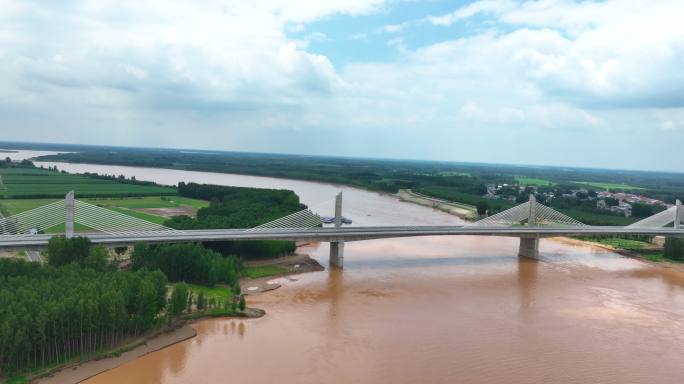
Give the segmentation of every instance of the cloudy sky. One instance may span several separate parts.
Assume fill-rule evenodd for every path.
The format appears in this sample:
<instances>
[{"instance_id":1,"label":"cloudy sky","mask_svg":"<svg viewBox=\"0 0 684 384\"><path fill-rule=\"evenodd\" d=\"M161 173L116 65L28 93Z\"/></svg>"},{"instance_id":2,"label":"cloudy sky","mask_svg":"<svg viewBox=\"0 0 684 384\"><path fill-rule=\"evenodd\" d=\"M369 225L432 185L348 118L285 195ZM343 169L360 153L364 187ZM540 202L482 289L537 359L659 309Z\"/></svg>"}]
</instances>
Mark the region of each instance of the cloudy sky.
<instances>
[{"instance_id":1,"label":"cloudy sky","mask_svg":"<svg viewBox=\"0 0 684 384\"><path fill-rule=\"evenodd\" d=\"M401 1L363 0L164 1L92 0L17 1L0 0L0 136L1 140L170 147L529 164L543 164L684 171L684 2L663 0L578 1L564 0Z\"/></svg>"}]
</instances>

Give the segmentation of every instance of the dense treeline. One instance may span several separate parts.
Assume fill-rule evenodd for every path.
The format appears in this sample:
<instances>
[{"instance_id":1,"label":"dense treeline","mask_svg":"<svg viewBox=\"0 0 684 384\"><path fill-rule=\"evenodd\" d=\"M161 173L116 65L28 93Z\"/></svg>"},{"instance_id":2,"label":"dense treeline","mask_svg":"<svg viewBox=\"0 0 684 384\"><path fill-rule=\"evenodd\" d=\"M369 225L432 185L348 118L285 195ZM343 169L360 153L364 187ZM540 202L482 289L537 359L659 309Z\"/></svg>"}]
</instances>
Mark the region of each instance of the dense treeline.
<instances>
[{"instance_id":1,"label":"dense treeline","mask_svg":"<svg viewBox=\"0 0 684 384\"><path fill-rule=\"evenodd\" d=\"M213 286L217 283L224 283L234 287L243 271L241 261L235 256L225 257L218 253L204 247L200 244L166 244L151 246L140 243L135 245L131 258L131 267L135 270L145 269L162 271L170 281L181 281Z\"/></svg>"},{"instance_id":2,"label":"dense treeline","mask_svg":"<svg viewBox=\"0 0 684 384\"><path fill-rule=\"evenodd\" d=\"M251 228L282 217L306 208L299 200L298 196L292 191L282 190L233 187L223 186L179 183L178 190L180 196L206 200L210 200L210 206L198 210L196 219L186 216L176 216L166 221L165 225L177 229L210 229L233 228ZM294 252L296 247L293 241L227 241L223 242L209 242L204 245L225 255L238 255L244 257L271 257Z\"/></svg>"},{"instance_id":3,"label":"dense treeline","mask_svg":"<svg viewBox=\"0 0 684 384\"><path fill-rule=\"evenodd\" d=\"M493 164L343 158L270 154L198 151L189 153L177 150L120 148L109 150L89 148L79 148L77 153L68 153L44 157L44 159L88 163L132 165L246 174L320 181L353 185L373 190L395 192L401 188L413 188L433 185L450 186L448 179L455 176L471 176L472 180L459 180L470 184L460 192L478 195L476 188L482 183L516 184L515 176L544 179L563 184L570 184L574 182L592 182L621 184L644 188L640 193L672 203L676 197L684 198L684 179L678 173L557 167L524 166Z\"/></svg>"},{"instance_id":4,"label":"dense treeline","mask_svg":"<svg viewBox=\"0 0 684 384\"><path fill-rule=\"evenodd\" d=\"M155 326L159 321L159 316L166 304L166 277L159 271L151 272L144 270L133 272L98 272L89 268L83 268L74 263L62 267L44 266L19 260L0 260L0 374L8 374L66 361L81 354L92 352L115 345L128 337L137 335Z\"/></svg>"},{"instance_id":5,"label":"dense treeline","mask_svg":"<svg viewBox=\"0 0 684 384\"><path fill-rule=\"evenodd\" d=\"M234 187L190 183L186 184L181 182L178 186L178 192L180 196L210 201L210 206L200 209L197 213L197 221L205 228L250 228L282 217L307 207L299 202L299 198L293 191L285 190Z\"/></svg>"},{"instance_id":6,"label":"dense treeline","mask_svg":"<svg viewBox=\"0 0 684 384\"><path fill-rule=\"evenodd\" d=\"M76 237L69 239L62 236L53 236L48 243L48 263L53 266L61 266L75 263L82 267L86 267L94 269L98 271L104 271L110 267L107 249L101 246L93 247L90 240L86 237Z\"/></svg>"},{"instance_id":7,"label":"dense treeline","mask_svg":"<svg viewBox=\"0 0 684 384\"><path fill-rule=\"evenodd\" d=\"M664 249L664 255L665 257L673 260L684 261L684 239L675 237L667 237L665 242Z\"/></svg>"}]
</instances>

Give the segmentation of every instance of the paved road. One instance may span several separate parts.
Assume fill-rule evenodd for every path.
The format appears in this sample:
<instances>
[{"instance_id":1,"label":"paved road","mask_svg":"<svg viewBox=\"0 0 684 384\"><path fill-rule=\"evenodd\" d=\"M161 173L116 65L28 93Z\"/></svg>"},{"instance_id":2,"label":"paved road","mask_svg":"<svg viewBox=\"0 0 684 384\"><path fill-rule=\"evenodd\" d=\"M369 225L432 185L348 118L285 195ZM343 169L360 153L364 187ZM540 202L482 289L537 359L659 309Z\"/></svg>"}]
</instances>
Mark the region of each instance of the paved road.
<instances>
[{"instance_id":1,"label":"paved road","mask_svg":"<svg viewBox=\"0 0 684 384\"><path fill-rule=\"evenodd\" d=\"M27 259L32 262L44 263L43 262L41 255L40 257L40 252L36 250L30 250L30 249L26 251L27 255Z\"/></svg>"},{"instance_id":2,"label":"paved road","mask_svg":"<svg viewBox=\"0 0 684 384\"><path fill-rule=\"evenodd\" d=\"M353 241L400 237L461 235L478 236L531 237L575 236L588 235L618 235L622 234L654 236L684 236L684 229L664 228L593 227L489 227L467 226L421 226L405 227L401 226L385 227L353 227L329 228L259 229L192 230L180 231L173 230L119 233L115 234L97 233L84 234L95 244L114 245L129 245L138 242L158 243L171 242L219 241L234 240L292 240L329 242L342 241ZM44 248L52 235L0 235L0 248L26 249L31 248Z\"/></svg>"}]
</instances>

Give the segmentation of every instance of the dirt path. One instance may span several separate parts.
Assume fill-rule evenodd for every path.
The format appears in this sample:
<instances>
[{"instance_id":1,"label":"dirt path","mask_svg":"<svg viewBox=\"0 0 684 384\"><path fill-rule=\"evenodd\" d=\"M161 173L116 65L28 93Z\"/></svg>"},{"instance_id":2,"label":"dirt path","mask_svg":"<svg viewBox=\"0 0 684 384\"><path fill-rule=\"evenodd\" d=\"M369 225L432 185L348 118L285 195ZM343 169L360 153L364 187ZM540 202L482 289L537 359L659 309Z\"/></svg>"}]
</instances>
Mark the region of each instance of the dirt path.
<instances>
[{"instance_id":1,"label":"dirt path","mask_svg":"<svg viewBox=\"0 0 684 384\"><path fill-rule=\"evenodd\" d=\"M396 195L402 201L408 202L412 203L437 209L444 212L454 215L463 219L468 219L476 217L477 215L473 209L466 206L455 203L416 194L410 190L401 189Z\"/></svg>"}]
</instances>

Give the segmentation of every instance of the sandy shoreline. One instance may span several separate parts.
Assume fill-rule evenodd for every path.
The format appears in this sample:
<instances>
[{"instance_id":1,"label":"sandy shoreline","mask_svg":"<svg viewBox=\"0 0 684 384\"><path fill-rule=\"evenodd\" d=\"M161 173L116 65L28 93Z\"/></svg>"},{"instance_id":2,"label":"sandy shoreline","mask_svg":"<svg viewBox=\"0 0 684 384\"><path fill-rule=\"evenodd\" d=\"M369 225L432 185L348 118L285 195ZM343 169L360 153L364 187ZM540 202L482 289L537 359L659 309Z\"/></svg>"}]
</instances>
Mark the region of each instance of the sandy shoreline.
<instances>
[{"instance_id":1,"label":"sandy shoreline","mask_svg":"<svg viewBox=\"0 0 684 384\"><path fill-rule=\"evenodd\" d=\"M179 328L152 336L140 345L118 356L112 357L107 357L97 360L93 360L82 363L77 363L63 367L49 376L32 380L31 383L52 384L77 383L117 367L151 353L191 338L195 337L197 333L189 322Z\"/></svg>"},{"instance_id":2,"label":"sandy shoreline","mask_svg":"<svg viewBox=\"0 0 684 384\"><path fill-rule=\"evenodd\" d=\"M670 269L681 272L684 272L684 264L665 261L654 261L646 259L637 253L622 249L613 247L609 245L583 240L575 239L567 237L553 237L554 240L565 244L590 246L597 249L601 249L613 252L625 257L632 258L653 266Z\"/></svg>"}]
</instances>

